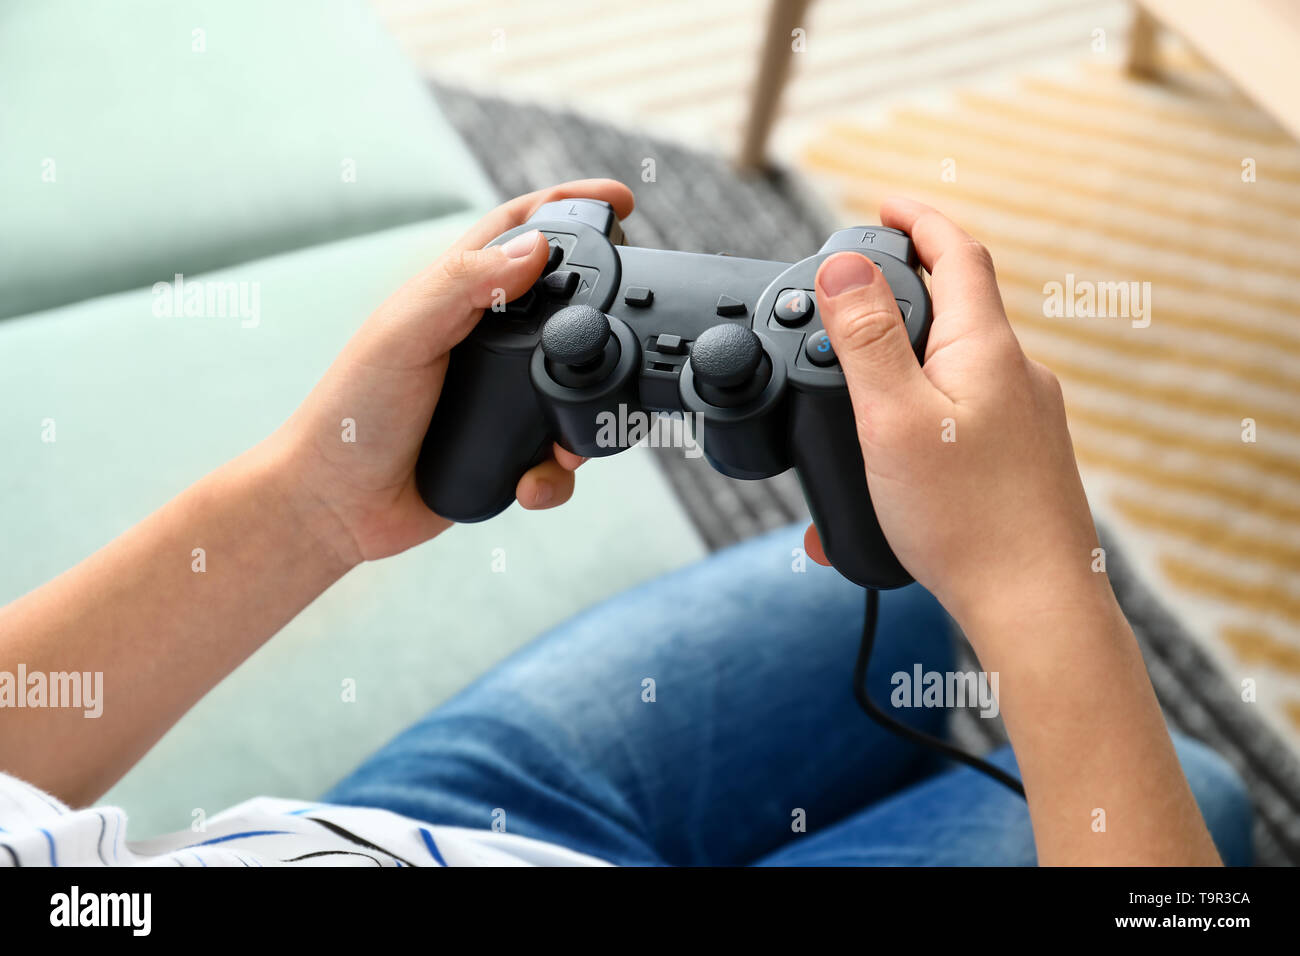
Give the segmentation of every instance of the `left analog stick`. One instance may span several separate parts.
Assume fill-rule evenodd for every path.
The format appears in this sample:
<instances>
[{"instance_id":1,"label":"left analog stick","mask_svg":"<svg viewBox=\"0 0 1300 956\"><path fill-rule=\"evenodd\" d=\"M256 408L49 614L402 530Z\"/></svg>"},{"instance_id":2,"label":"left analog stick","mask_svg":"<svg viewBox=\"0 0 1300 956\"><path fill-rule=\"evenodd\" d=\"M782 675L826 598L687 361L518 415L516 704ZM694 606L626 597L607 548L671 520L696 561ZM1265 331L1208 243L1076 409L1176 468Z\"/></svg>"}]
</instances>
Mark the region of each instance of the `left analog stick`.
<instances>
[{"instance_id":1,"label":"left analog stick","mask_svg":"<svg viewBox=\"0 0 1300 956\"><path fill-rule=\"evenodd\" d=\"M541 337L541 346L547 358L552 362L567 366L584 366L596 361L602 357L611 335L611 329L608 318L603 312L591 306L575 305L559 310L543 326Z\"/></svg>"},{"instance_id":2,"label":"left analog stick","mask_svg":"<svg viewBox=\"0 0 1300 956\"><path fill-rule=\"evenodd\" d=\"M601 310L585 305L575 305L563 308L550 317L543 326L541 334L541 347L547 361L547 369L553 379L563 385L578 388L598 383L605 378L617 363L620 352L617 337L612 335L608 317Z\"/></svg>"}]
</instances>

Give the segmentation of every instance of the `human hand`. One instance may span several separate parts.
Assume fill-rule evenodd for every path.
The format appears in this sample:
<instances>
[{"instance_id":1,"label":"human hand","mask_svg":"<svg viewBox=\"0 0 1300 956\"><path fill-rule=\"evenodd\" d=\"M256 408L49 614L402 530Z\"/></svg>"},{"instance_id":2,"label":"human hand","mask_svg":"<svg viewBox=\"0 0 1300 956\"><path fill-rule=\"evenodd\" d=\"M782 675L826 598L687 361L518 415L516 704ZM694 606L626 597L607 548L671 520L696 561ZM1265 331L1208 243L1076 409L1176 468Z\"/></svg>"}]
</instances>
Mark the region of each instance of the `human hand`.
<instances>
[{"instance_id":1,"label":"human hand","mask_svg":"<svg viewBox=\"0 0 1300 956\"><path fill-rule=\"evenodd\" d=\"M1036 601L1056 608L1109 597L1106 576L1091 573L1097 537L1074 458L1059 382L1047 368L1025 356L1007 320L988 250L938 212L912 200L893 199L882 206L881 223L910 233L923 264L931 274L934 314L923 365L917 363L893 296L879 269L865 256L844 252L828 258L817 273L817 304L847 380L873 504L884 534L902 563L975 638L971 623L993 613L1002 594L1026 614ZM827 563L815 527L809 527L805 548L815 560Z\"/></svg>"},{"instance_id":2,"label":"human hand","mask_svg":"<svg viewBox=\"0 0 1300 956\"><path fill-rule=\"evenodd\" d=\"M548 257L548 242L534 230L497 247L483 248L493 238L525 222L541 204L572 197L608 201L621 219L631 212L634 200L628 187L608 179L571 182L516 198L493 210L435 262L400 288L371 315L285 426L270 439L308 524L349 565L395 554L437 535L452 523L428 510L415 487L414 467L445 378L450 350L467 336L496 295L508 302L525 292L540 276ZM555 445L552 458L528 471L519 481L515 495L524 508L550 508L569 500L574 487L574 471L583 459ZM343 419L355 421L355 442L342 441Z\"/></svg>"}]
</instances>

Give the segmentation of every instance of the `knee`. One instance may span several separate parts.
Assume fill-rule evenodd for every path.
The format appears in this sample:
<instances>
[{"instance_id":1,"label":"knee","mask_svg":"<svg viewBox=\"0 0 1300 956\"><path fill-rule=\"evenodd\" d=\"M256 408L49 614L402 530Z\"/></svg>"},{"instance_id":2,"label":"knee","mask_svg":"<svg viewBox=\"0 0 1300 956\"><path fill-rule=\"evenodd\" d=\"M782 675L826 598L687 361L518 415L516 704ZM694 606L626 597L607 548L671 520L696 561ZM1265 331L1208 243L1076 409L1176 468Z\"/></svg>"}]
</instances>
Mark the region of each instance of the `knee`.
<instances>
[{"instance_id":1,"label":"knee","mask_svg":"<svg viewBox=\"0 0 1300 956\"><path fill-rule=\"evenodd\" d=\"M1174 735L1175 747L1184 773L1223 862L1230 866L1246 866L1251 864L1253 807L1245 784L1224 758L1202 743L1180 735Z\"/></svg>"}]
</instances>

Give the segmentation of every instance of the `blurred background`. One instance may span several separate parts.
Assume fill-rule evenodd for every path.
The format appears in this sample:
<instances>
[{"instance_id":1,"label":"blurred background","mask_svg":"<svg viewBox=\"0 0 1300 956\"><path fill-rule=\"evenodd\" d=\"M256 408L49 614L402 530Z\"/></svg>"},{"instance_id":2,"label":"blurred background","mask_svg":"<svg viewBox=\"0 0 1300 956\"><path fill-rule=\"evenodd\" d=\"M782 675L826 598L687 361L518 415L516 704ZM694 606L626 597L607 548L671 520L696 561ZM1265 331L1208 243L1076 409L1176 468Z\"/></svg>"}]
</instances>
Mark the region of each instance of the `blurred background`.
<instances>
[{"instance_id":1,"label":"blurred background","mask_svg":"<svg viewBox=\"0 0 1300 956\"><path fill-rule=\"evenodd\" d=\"M785 13L778 40L790 66L788 83L782 85L769 153L790 161L804 141L835 120L880 118L891 105L951 94L958 85L1014 76L1026 69L1059 70L1084 55L1116 63L1122 56L1132 9L1125 0L889 0L868 4L846 0L769 4L764 0L668 1L648 4L627 0L580 0L567 6L562 17L543 7L500 0L372 0L374 8L416 64L427 75L485 92L578 109L589 115L727 154L741 149L774 8ZM1104 48L1094 54L1091 39L1095 31L1105 31Z\"/></svg>"},{"instance_id":2,"label":"blurred background","mask_svg":"<svg viewBox=\"0 0 1300 956\"><path fill-rule=\"evenodd\" d=\"M56 1L0 5L0 75L10 93L0 134L0 340L6 409L0 432L11 455L0 512L2 601L60 572L279 423L382 296L501 198L575 176L610 175L633 186L639 209L625 224L629 243L795 261L815 251L832 227L876 221L880 199L899 192L940 207L992 249L1008 311L1024 346L1063 380L1078 457L1106 545L1106 566L1140 639L1170 723L1212 744L1243 773L1257 802L1260 858L1274 863L1300 860L1300 306L1300 117L1295 100L1300 11L1283 0L1020 0L568 1L561 7L488 0L290 0L280 3L137 0L112 6ZM794 477L733 483L670 450L636 449L583 470L576 502L553 514L518 514L452 532L457 546L422 549L349 576L196 708L112 794L148 830L187 825L193 807L215 808L259 792L311 798L395 731L541 630L602 597L805 512ZM157 285L175 277L257 288L259 316L157 316ZM1050 288L1123 288L1131 299L1112 310L1052 309ZM953 733L973 746L997 741L991 722L957 718ZM342 680L357 680L357 702L339 703ZM45 421L57 422L58 442L38 440Z\"/></svg>"}]
</instances>

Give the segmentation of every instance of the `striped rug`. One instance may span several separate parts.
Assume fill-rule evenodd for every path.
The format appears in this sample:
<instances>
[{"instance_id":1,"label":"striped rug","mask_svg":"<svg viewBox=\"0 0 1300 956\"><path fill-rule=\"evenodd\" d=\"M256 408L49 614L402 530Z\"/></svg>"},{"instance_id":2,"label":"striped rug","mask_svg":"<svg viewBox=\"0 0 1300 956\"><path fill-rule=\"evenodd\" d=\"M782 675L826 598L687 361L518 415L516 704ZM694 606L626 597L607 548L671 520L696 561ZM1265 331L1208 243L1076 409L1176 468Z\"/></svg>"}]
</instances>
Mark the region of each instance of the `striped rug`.
<instances>
[{"instance_id":1,"label":"striped rug","mask_svg":"<svg viewBox=\"0 0 1300 956\"><path fill-rule=\"evenodd\" d=\"M565 0L562 5L500 0L369 0L416 66L440 81L483 93L578 110L626 128L729 155L738 147L764 35L768 0ZM817 125L848 110L947 89L954 83L1044 65L1091 52L1099 30L1104 42L1099 57L1120 52L1130 10L1123 0L812 0L772 141L772 152L782 158Z\"/></svg>"},{"instance_id":2,"label":"striped rug","mask_svg":"<svg viewBox=\"0 0 1300 956\"><path fill-rule=\"evenodd\" d=\"M1300 147L1193 58L1172 48L1159 82L1137 82L1112 65L1088 63L1071 70L1029 75L1001 88L957 90L938 106L895 108L879 121L827 121L802 147L798 165L819 184L844 221L874 221L881 197L898 192L932 203L960 222L993 250L1007 311L1026 350L1057 372L1066 393L1070 424L1091 500L1142 576L1242 691L1243 701L1300 747L1300 305ZM1148 310L1056 309L1052 282L1079 295L1086 291L1149 290Z\"/></svg>"}]
</instances>

